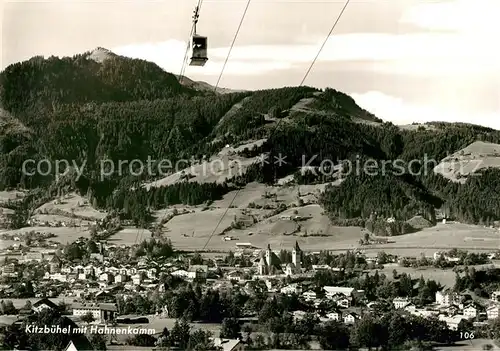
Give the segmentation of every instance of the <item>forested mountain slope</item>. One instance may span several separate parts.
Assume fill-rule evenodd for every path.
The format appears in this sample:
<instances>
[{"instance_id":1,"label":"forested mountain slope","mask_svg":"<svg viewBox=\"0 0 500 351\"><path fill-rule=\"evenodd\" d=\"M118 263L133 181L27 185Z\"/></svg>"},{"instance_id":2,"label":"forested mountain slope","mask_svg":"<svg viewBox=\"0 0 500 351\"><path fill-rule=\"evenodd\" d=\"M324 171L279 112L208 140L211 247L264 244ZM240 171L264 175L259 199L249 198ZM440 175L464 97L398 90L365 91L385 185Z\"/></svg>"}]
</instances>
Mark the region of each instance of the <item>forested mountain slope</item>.
<instances>
[{"instance_id":1,"label":"forested mountain slope","mask_svg":"<svg viewBox=\"0 0 500 351\"><path fill-rule=\"evenodd\" d=\"M164 71L154 63L108 54L97 61L91 52L69 58L36 58L7 67L0 75L0 102L3 109L0 127L0 187L4 189L16 187L45 189L45 198L53 197L59 187L73 188L89 197L96 206L123 210L125 216L143 222L147 220L149 211L177 203L197 204L218 198L228 191L252 181L273 183L279 178L292 174L299 183L329 182L339 177L336 166L357 162L391 160L386 173L374 175L352 173L342 175L343 181L340 186L328 187L321 199L322 205L334 220L365 220L372 212L405 220L419 213L434 222L434 208L444 207L451 217L471 222L500 220L500 171L485 169L483 177L473 177L462 184L452 183L413 161L429 159L440 160L478 140L500 144L500 132L479 126L460 124L433 123L433 129L403 130L389 123L385 123L360 107L347 95L333 89L320 90L309 87L291 87L261 91L217 94L207 90L196 90L179 84L175 76ZM163 160L198 159L215 154L225 146L263 138L268 141L255 150L241 152L250 158L265 152L271 160L280 155L286 156L286 164L281 165L256 163L243 175L222 184L180 184L159 188L144 189L140 184L155 177L150 174L131 175L128 164L103 177L101 171L103 160L118 165L120 160ZM56 183L54 175L23 176L21 169L26 159L66 160L77 166L85 165L82 177L68 176ZM303 174L304 159L309 170Z\"/></svg>"}]
</instances>

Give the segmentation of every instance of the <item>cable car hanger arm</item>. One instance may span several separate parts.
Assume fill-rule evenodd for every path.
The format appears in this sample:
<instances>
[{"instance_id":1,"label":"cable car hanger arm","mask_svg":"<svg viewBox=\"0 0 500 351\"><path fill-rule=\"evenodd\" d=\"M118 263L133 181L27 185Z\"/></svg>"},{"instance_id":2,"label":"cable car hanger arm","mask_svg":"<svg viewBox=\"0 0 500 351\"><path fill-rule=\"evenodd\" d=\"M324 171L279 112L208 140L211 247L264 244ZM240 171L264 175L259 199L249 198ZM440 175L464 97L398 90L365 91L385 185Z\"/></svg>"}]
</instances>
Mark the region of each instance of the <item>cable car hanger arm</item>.
<instances>
[{"instance_id":1,"label":"cable car hanger arm","mask_svg":"<svg viewBox=\"0 0 500 351\"><path fill-rule=\"evenodd\" d=\"M194 9L193 21L194 35L198 34L197 33L196 29L197 23L199 19L199 6L196 6L195 11Z\"/></svg>"}]
</instances>

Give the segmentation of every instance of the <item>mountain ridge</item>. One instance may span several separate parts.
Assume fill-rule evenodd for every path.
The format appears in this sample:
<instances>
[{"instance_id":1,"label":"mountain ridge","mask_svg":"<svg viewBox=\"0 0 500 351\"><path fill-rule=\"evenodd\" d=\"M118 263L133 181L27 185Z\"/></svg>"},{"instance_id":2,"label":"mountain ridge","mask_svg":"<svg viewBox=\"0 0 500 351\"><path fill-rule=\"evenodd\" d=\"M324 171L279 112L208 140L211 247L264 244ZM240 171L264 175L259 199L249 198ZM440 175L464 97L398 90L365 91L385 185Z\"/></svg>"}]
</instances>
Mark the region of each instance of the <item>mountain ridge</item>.
<instances>
[{"instance_id":1,"label":"mountain ridge","mask_svg":"<svg viewBox=\"0 0 500 351\"><path fill-rule=\"evenodd\" d=\"M190 88L192 88L198 91L202 91L213 92L224 94L231 93L237 93L246 92L246 90L239 90L220 87L215 88L215 87L206 82L202 81L195 81L185 76L176 75L177 79L181 82L179 83Z\"/></svg>"},{"instance_id":2,"label":"mountain ridge","mask_svg":"<svg viewBox=\"0 0 500 351\"><path fill-rule=\"evenodd\" d=\"M64 188L86 195L97 207L122 211L124 216L144 225L152 208L158 209L178 203L198 204L216 200L228 192L254 182L272 184L292 175L294 184L336 183L326 189L320 203L334 223L364 225L376 208L381 215L398 219L391 233L411 230L401 223L418 215L434 223L436 208L446 207L452 216L468 222L500 220L500 210L496 207L497 169L481 170L483 177L472 178L463 184L453 184L437 173L419 174L421 167L410 162L429 155L438 160L479 140L496 144L500 143L500 131L479 126L438 122L427 124L433 128L404 129L382 120L358 106L351 96L330 88L297 87L237 92L222 90L215 94L211 85L186 78L184 85L180 85L176 76L147 61L116 56L102 47L93 51L65 58L35 58L7 67L0 75L0 101L11 121L18 121L18 129L30 132L18 134L11 127L0 136L0 184L3 189L15 188L44 189L44 199L51 199ZM136 173L126 167L103 178L100 167L105 159L117 165L122 160L160 160L197 162L215 156L229 144L234 151L238 146L256 140L266 140L254 148L235 151L242 159L251 160L244 172L221 182L200 183L189 181L146 189L138 185L161 178L154 174ZM87 165L80 177L56 181L56 174L27 176L20 171L25 159L44 160L70 160ZM396 166L389 170L393 173L375 178L353 174L339 175L345 164L356 160L401 160L404 165L402 174L395 174ZM283 154L287 157L284 165L257 162L257 156L265 154L271 161ZM303 158L312 159L308 166L311 172L303 172ZM488 194L481 198L471 198L473 191Z\"/></svg>"}]
</instances>

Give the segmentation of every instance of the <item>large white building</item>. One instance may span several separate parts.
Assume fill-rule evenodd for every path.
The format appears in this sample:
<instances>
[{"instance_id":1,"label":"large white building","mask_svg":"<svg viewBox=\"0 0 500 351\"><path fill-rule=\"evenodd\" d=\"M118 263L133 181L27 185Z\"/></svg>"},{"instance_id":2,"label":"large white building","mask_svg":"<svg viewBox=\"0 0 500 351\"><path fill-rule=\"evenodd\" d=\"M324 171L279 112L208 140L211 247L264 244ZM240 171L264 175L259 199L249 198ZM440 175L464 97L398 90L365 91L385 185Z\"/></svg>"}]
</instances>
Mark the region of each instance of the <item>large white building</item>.
<instances>
[{"instance_id":1,"label":"large white building","mask_svg":"<svg viewBox=\"0 0 500 351\"><path fill-rule=\"evenodd\" d=\"M393 302L395 309L402 309L409 305L412 302L406 297L398 297L394 299L393 298Z\"/></svg>"},{"instance_id":2,"label":"large white building","mask_svg":"<svg viewBox=\"0 0 500 351\"><path fill-rule=\"evenodd\" d=\"M495 291L493 292L492 293L490 299L493 301L497 302L499 301L498 299L500 296L500 291Z\"/></svg>"},{"instance_id":3,"label":"large white building","mask_svg":"<svg viewBox=\"0 0 500 351\"><path fill-rule=\"evenodd\" d=\"M302 297L307 301L312 301L316 299L317 297L317 293L312 290L308 290L302 294Z\"/></svg>"},{"instance_id":4,"label":"large white building","mask_svg":"<svg viewBox=\"0 0 500 351\"><path fill-rule=\"evenodd\" d=\"M497 319L500 315L500 306L496 304L494 305L489 306L486 311L488 320L492 320Z\"/></svg>"},{"instance_id":5,"label":"large white building","mask_svg":"<svg viewBox=\"0 0 500 351\"><path fill-rule=\"evenodd\" d=\"M191 265L188 270L187 278L189 279L198 280L203 280L207 278L208 274L208 266L206 265Z\"/></svg>"},{"instance_id":6,"label":"large white building","mask_svg":"<svg viewBox=\"0 0 500 351\"><path fill-rule=\"evenodd\" d=\"M324 288L325 294L327 298L331 298L336 295L339 294L346 295L344 296L349 297L353 296L354 288L346 287L326 286Z\"/></svg>"},{"instance_id":7,"label":"large white building","mask_svg":"<svg viewBox=\"0 0 500 351\"><path fill-rule=\"evenodd\" d=\"M473 306L469 306L465 308L464 307L463 313L466 318L476 318L476 317L478 314L478 310Z\"/></svg>"},{"instance_id":8,"label":"large white building","mask_svg":"<svg viewBox=\"0 0 500 351\"><path fill-rule=\"evenodd\" d=\"M338 295L344 295L345 297L352 298L359 298L363 296L365 291L361 290L355 290L354 288L348 287L326 286L322 289L326 292L325 293L326 298L331 299L335 298Z\"/></svg>"},{"instance_id":9,"label":"large white building","mask_svg":"<svg viewBox=\"0 0 500 351\"><path fill-rule=\"evenodd\" d=\"M359 318L357 314L355 313L349 313L344 316L343 315L343 320L345 324L354 324Z\"/></svg>"},{"instance_id":10,"label":"large white building","mask_svg":"<svg viewBox=\"0 0 500 351\"><path fill-rule=\"evenodd\" d=\"M449 289L444 290L436 292L435 299L436 299L436 303L442 306L448 306L458 304L460 303L459 295Z\"/></svg>"},{"instance_id":11,"label":"large white building","mask_svg":"<svg viewBox=\"0 0 500 351\"><path fill-rule=\"evenodd\" d=\"M73 316L77 316L80 317L89 313L92 314L95 320L100 323L107 321L113 320L115 318L117 311L116 305L112 304L94 304L90 303L84 304L78 304L74 303L73 306Z\"/></svg>"},{"instance_id":12,"label":"large white building","mask_svg":"<svg viewBox=\"0 0 500 351\"><path fill-rule=\"evenodd\" d=\"M302 292L302 288L297 283L293 283L293 284L288 285L280 289L280 292L283 294L289 295L294 294L299 294Z\"/></svg>"},{"instance_id":13,"label":"large white building","mask_svg":"<svg viewBox=\"0 0 500 351\"><path fill-rule=\"evenodd\" d=\"M456 315L452 317L448 317L443 315L439 315L438 318L440 321L444 321L447 325L449 329L453 330L457 330L458 328L459 323L463 320L467 318L466 317L462 315Z\"/></svg>"}]
</instances>

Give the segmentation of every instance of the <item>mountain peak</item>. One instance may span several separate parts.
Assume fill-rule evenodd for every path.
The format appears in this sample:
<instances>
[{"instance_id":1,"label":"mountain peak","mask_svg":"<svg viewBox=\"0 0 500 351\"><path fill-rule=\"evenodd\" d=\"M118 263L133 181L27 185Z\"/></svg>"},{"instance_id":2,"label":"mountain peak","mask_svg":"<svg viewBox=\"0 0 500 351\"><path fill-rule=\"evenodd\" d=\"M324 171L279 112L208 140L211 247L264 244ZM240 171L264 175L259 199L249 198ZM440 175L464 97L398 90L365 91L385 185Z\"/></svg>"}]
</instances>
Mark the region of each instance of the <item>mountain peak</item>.
<instances>
[{"instance_id":1,"label":"mountain peak","mask_svg":"<svg viewBox=\"0 0 500 351\"><path fill-rule=\"evenodd\" d=\"M101 63L107 59L109 59L116 56L111 50L101 47L97 47L89 53L88 58L97 62Z\"/></svg>"}]
</instances>

